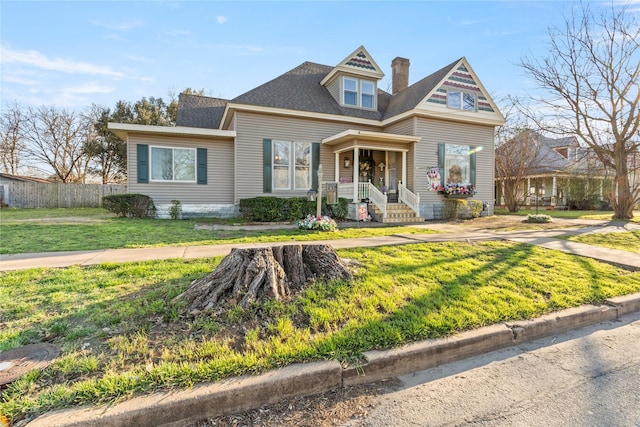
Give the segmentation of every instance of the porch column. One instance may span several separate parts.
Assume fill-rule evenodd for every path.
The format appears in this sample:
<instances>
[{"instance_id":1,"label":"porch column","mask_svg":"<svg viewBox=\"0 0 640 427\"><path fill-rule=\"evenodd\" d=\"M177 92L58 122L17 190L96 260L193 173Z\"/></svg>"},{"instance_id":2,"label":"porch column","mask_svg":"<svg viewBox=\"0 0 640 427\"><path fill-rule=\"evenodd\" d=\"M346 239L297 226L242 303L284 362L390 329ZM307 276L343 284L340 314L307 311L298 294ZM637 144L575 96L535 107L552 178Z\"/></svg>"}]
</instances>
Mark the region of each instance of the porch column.
<instances>
[{"instance_id":1,"label":"porch column","mask_svg":"<svg viewBox=\"0 0 640 427\"><path fill-rule=\"evenodd\" d=\"M339 182L339 166L340 168L339 159L339 153L335 152L337 153L334 153L334 180L335 182Z\"/></svg>"},{"instance_id":2,"label":"porch column","mask_svg":"<svg viewBox=\"0 0 640 427\"><path fill-rule=\"evenodd\" d=\"M359 201L358 197L359 185L359 150L357 147L353 149L353 203L358 203Z\"/></svg>"},{"instance_id":3,"label":"porch column","mask_svg":"<svg viewBox=\"0 0 640 427\"><path fill-rule=\"evenodd\" d=\"M530 178L527 178L527 184L526 195L527 205L531 205L531 193L530 191L531 187L530 182Z\"/></svg>"},{"instance_id":4,"label":"porch column","mask_svg":"<svg viewBox=\"0 0 640 427\"><path fill-rule=\"evenodd\" d=\"M385 160L384 162L386 166L385 169L384 178L385 186L387 189L387 191L390 187L389 178L389 158L388 151L385 151Z\"/></svg>"},{"instance_id":5,"label":"porch column","mask_svg":"<svg viewBox=\"0 0 640 427\"><path fill-rule=\"evenodd\" d=\"M402 181L403 185L407 186L407 152L403 150L402 155Z\"/></svg>"},{"instance_id":6,"label":"porch column","mask_svg":"<svg viewBox=\"0 0 640 427\"><path fill-rule=\"evenodd\" d=\"M600 181L600 186L599 190L600 200L603 200L603 188L604 178L601 178Z\"/></svg>"},{"instance_id":7,"label":"porch column","mask_svg":"<svg viewBox=\"0 0 640 427\"><path fill-rule=\"evenodd\" d=\"M552 188L552 194L551 205L554 206L557 204L557 182L555 174L553 177Z\"/></svg>"}]
</instances>

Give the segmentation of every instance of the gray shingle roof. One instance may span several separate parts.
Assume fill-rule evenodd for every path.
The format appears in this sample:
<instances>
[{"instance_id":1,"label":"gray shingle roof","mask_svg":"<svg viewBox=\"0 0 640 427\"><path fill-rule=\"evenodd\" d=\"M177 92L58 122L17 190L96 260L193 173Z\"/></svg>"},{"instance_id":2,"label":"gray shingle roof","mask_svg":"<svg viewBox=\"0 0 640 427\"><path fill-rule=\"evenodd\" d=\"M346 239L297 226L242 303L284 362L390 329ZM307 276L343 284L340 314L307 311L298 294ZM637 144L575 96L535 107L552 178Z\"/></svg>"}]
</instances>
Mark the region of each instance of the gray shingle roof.
<instances>
[{"instance_id":1,"label":"gray shingle roof","mask_svg":"<svg viewBox=\"0 0 640 427\"><path fill-rule=\"evenodd\" d=\"M223 99L204 96L181 93L179 96L179 101L176 122L176 126L184 126L200 128L210 128L215 129L219 128L221 119L224 113L224 110L228 101Z\"/></svg>"},{"instance_id":2,"label":"gray shingle roof","mask_svg":"<svg viewBox=\"0 0 640 427\"><path fill-rule=\"evenodd\" d=\"M374 111L340 106L326 88L319 83L334 67L308 62L304 63L274 79L231 100L226 100L195 95L180 94L176 125L206 128L219 128L224 109L228 102L249 105L337 115L379 121L413 109L446 75L460 60L456 61L426 77L394 95L378 89L378 110Z\"/></svg>"}]
</instances>

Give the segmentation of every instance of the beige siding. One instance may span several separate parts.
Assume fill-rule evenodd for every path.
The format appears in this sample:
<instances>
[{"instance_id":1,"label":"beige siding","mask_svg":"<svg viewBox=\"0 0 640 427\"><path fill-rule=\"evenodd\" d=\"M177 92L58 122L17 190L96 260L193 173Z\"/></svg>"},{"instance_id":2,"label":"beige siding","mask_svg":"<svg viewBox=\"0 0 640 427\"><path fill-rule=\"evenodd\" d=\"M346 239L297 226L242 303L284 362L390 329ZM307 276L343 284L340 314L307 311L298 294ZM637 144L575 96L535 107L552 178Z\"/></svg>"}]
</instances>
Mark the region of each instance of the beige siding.
<instances>
[{"instance_id":1,"label":"beige siding","mask_svg":"<svg viewBox=\"0 0 640 427\"><path fill-rule=\"evenodd\" d=\"M288 197L293 196L305 196L307 192L277 191L267 194L263 193L263 139L308 142L314 143L319 142L323 139L349 129L367 130L376 131L373 127L358 127L346 123L324 122L316 120L264 115L241 112L236 114L237 135L236 142L237 163L236 167L237 181L237 188L235 203L242 199L266 195L271 195ZM320 162L323 166L324 180L333 180L335 160L332 147L321 146L321 155ZM344 156L341 154L341 163Z\"/></svg>"},{"instance_id":2,"label":"beige siding","mask_svg":"<svg viewBox=\"0 0 640 427\"><path fill-rule=\"evenodd\" d=\"M415 184L415 190L420 194L422 203L433 203L440 202L442 197L436 193L428 190L426 176L427 168L438 165L437 151L439 143L443 143L478 146L484 147L476 155L476 183L477 193L474 198L478 200L493 203L494 195L494 128L490 126L484 126L426 119L417 119L416 125L417 135L422 137L421 141L415 144L415 152L416 164L412 173Z\"/></svg>"},{"instance_id":3,"label":"beige siding","mask_svg":"<svg viewBox=\"0 0 640 427\"><path fill-rule=\"evenodd\" d=\"M233 204L233 143L229 141L217 141L212 139L139 135L129 135L128 154L128 164L129 192L145 194L153 198L155 204L168 203L175 199L180 200L182 204ZM199 185L195 183L179 183L169 182L165 183L153 182L143 184L137 182L137 144L146 144L150 146L156 146L186 148L207 148L207 185Z\"/></svg>"},{"instance_id":4,"label":"beige siding","mask_svg":"<svg viewBox=\"0 0 640 427\"><path fill-rule=\"evenodd\" d=\"M340 78L335 78L327 87L327 89L331 95L336 101L339 105L341 102L341 90L340 83L342 79Z\"/></svg>"},{"instance_id":5,"label":"beige siding","mask_svg":"<svg viewBox=\"0 0 640 427\"><path fill-rule=\"evenodd\" d=\"M412 118L409 118L405 120L386 127L383 132L404 135L415 135L416 133L415 125L416 119Z\"/></svg>"}]
</instances>

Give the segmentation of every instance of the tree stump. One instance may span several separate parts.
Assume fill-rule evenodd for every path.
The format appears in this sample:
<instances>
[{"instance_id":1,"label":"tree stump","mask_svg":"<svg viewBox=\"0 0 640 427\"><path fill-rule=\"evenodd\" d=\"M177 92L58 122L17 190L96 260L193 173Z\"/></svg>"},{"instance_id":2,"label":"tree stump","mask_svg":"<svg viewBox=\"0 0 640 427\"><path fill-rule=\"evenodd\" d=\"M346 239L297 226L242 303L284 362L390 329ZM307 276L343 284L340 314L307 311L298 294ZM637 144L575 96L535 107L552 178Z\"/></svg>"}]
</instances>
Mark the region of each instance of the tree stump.
<instances>
[{"instance_id":1,"label":"tree stump","mask_svg":"<svg viewBox=\"0 0 640 427\"><path fill-rule=\"evenodd\" d=\"M225 257L214 271L206 276L194 281L187 290L175 299L189 302L189 313L212 310L222 300L237 300L241 306L246 308L254 301L263 296L280 300L301 289L310 282L317 279L333 280L338 279L352 279L352 274L347 263L340 259L333 248L328 245L286 245L260 248L235 248Z\"/></svg>"}]
</instances>

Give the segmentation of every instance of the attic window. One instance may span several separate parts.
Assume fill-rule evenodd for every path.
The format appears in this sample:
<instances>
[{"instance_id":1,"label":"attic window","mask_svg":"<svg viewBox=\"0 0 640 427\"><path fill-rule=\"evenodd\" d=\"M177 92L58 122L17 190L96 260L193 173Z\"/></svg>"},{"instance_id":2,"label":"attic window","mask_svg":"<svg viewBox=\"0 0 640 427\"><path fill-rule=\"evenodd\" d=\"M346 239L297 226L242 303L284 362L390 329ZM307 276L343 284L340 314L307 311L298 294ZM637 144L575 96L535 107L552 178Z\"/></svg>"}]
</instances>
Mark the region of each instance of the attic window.
<instances>
[{"instance_id":1,"label":"attic window","mask_svg":"<svg viewBox=\"0 0 640 427\"><path fill-rule=\"evenodd\" d=\"M476 111L476 94L466 92L449 90L447 93L447 106L450 108L462 110L467 111Z\"/></svg>"},{"instance_id":2,"label":"attic window","mask_svg":"<svg viewBox=\"0 0 640 427\"><path fill-rule=\"evenodd\" d=\"M366 109L376 109L375 100L375 94L376 86L374 81L359 79L348 77L343 77L343 105L347 106L358 107Z\"/></svg>"}]
</instances>

